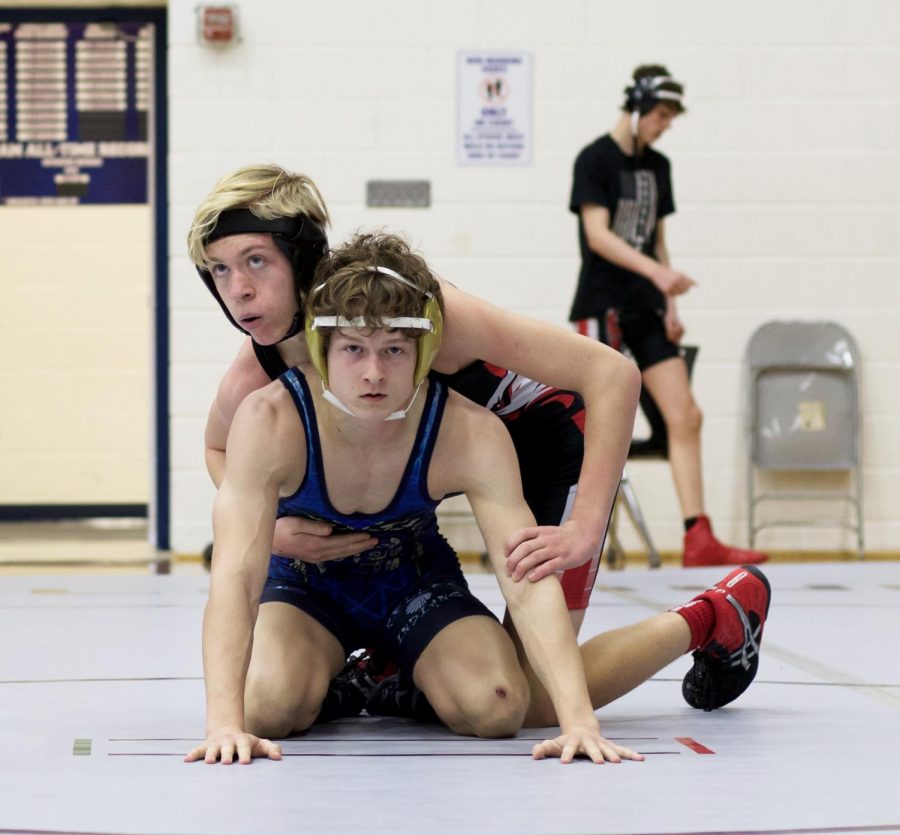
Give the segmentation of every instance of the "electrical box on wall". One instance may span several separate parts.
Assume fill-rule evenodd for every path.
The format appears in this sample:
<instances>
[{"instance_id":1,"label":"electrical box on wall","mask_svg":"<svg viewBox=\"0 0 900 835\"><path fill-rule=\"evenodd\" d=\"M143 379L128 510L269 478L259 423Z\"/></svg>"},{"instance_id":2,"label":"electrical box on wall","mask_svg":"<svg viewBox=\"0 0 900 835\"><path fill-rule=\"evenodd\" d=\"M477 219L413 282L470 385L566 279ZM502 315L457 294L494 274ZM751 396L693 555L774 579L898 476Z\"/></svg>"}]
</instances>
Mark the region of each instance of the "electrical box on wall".
<instances>
[{"instance_id":1,"label":"electrical box on wall","mask_svg":"<svg viewBox=\"0 0 900 835\"><path fill-rule=\"evenodd\" d=\"M366 183L366 206L371 207L389 207L426 208L431 205L430 194L430 181L424 180L373 180Z\"/></svg>"},{"instance_id":2,"label":"electrical box on wall","mask_svg":"<svg viewBox=\"0 0 900 835\"><path fill-rule=\"evenodd\" d=\"M198 40L202 44L221 46L233 44L239 41L238 26L238 9L236 5L223 5L207 6L201 5L196 7Z\"/></svg>"}]
</instances>

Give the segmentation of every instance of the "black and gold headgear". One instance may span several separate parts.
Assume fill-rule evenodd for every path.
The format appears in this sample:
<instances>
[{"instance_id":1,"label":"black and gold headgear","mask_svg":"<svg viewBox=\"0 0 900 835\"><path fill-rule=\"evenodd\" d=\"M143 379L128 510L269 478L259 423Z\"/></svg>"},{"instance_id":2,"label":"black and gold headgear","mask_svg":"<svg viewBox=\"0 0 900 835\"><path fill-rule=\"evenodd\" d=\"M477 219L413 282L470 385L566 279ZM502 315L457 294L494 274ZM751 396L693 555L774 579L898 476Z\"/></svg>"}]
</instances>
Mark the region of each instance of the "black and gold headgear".
<instances>
[{"instance_id":1,"label":"black and gold headgear","mask_svg":"<svg viewBox=\"0 0 900 835\"><path fill-rule=\"evenodd\" d=\"M439 302L433 293L422 289L399 273L387 267L371 266L365 270L387 276L419 291L425 296L425 301L420 311L414 316L386 317L381 320L384 327L398 329L421 329L426 331L417 341L417 359L414 374L414 384L417 388L427 375L439 350L442 336L443 320ZM313 316L308 312L305 329L305 334L310 360L327 387L328 384L327 354L327 343L321 328L343 327L348 328L367 328L364 316L349 320L341 316ZM312 290L311 296L326 285L322 284Z\"/></svg>"}]
</instances>

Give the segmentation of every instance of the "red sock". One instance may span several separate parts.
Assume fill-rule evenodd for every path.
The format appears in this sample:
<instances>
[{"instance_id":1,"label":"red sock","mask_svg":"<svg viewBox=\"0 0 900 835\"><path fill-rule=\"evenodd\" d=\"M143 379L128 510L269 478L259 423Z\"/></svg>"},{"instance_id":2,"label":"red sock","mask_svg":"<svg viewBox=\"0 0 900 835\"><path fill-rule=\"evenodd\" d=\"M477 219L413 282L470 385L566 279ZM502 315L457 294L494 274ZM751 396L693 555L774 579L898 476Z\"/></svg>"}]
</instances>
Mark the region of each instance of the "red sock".
<instances>
[{"instance_id":1,"label":"red sock","mask_svg":"<svg viewBox=\"0 0 900 835\"><path fill-rule=\"evenodd\" d=\"M707 599L696 598L688 603L670 610L682 616L687 622L691 632L690 651L701 648L709 642L715 623L715 613L712 605Z\"/></svg>"}]
</instances>

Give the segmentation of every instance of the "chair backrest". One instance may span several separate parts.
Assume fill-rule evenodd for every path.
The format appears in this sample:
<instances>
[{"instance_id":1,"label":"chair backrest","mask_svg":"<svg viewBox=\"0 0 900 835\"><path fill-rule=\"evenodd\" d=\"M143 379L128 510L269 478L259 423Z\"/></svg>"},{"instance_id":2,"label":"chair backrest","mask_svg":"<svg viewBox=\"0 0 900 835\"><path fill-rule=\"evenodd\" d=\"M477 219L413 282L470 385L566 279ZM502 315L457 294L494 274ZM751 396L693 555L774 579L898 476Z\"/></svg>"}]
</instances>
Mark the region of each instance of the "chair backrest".
<instances>
[{"instance_id":1,"label":"chair backrest","mask_svg":"<svg viewBox=\"0 0 900 835\"><path fill-rule=\"evenodd\" d=\"M668 455L668 436L664 419L656 403L646 389L642 387L639 404L651 430L649 437L633 439L628 454L628 458L659 458L666 459ZM683 345L680 349L681 354L685 361L687 367L688 379L692 377L693 370L699 346Z\"/></svg>"},{"instance_id":2,"label":"chair backrest","mask_svg":"<svg viewBox=\"0 0 900 835\"><path fill-rule=\"evenodd\" d=\"M748 412L752 460L759 468L775 470L808 470L847 469L857 465L859 456L858 378L859 358L855 340L841 325L826 321L776 321L761 325L751 337L746 355L749 378Z\"/></svg>"},{"instance_id":3,"label":"chair backrest","mask_svg":"<svg viewBox=\"0 0 900 835\"><path fill-rule=\"evenodd\" d=\"M801 368L844 371L858 367L859 361L855 339L841 326L831 321L772 321L759 327L751 337L747 351L747 358L750 369Z\"/></svg>"}]
</instances>

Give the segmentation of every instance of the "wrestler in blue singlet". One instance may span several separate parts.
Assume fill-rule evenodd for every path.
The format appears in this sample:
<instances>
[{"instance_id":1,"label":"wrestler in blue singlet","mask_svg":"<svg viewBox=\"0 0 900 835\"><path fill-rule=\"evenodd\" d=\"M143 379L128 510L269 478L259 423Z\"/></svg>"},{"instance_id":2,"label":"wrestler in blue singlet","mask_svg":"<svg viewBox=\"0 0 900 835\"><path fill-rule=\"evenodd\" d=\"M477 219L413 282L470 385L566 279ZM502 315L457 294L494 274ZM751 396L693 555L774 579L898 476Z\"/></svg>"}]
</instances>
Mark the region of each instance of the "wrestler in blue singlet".
<instances>
[{"instance_id":1,"label":"wrestler in blue singlet","mask_svg":"<svg viewBox=\"0 0 900 835\"><path fill-rule=\"evenodd\" d=\"M497 414L510 432L519 461L524 495L538 525L559 525L569 518L584 454L584 408L582 399L577 393L543 385L479 360L451 375L430 371L430 379L441 381L448 387ZM581 611L588 606L599 563L599 550L594 558L563 573L561 580L568 608ZM275 379L287 369L275 346L262 346L253 341L252 346L259 363L271 379Z\"/></svg>"},{"instance_id":2,"label":"wrestler in blue singlet","mask_svg":"<svg viewBox=\"0 0 900 835\"><path fill-rule=\"evenodd\" d=\"M337 534L363 530L378 538L378 545L355 556L318 563L308 563L272 554L269 575L260 602L280 601L296 606L324 625L343 645L348 653L360 646L383 649L397 659L401 668L410 671L429 640L449 623L470 615L494 615L469 592L456 554L438 530L435 510L439 502L429 495L427 485L428 470L447 398L447 388L438 381L430 381L414 446L395 495L385 509L376 514L342 514L329 501L313 400L303 373L292 368L278 377L293 398L306 434L307 469L298 491L279 500L278 516L297 516L330 523Z\"/></svg>"}]
</instances>

